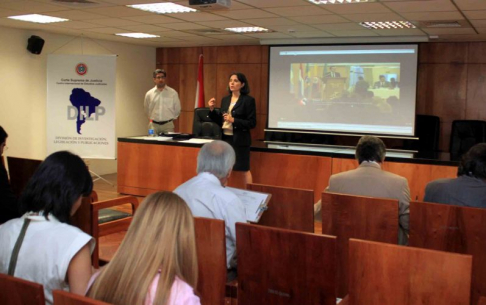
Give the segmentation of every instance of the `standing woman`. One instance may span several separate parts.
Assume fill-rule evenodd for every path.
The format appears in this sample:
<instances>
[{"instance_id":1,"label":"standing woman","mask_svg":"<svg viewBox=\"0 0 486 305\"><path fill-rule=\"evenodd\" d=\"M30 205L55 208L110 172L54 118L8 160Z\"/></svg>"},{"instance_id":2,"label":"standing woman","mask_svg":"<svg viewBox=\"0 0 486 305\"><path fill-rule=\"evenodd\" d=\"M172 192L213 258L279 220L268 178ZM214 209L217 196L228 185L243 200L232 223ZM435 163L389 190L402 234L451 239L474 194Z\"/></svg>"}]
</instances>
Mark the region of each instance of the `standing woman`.
<instances>
[{"instance_id":1,"label":"standing woman","mask_svg":"<svg viewBox=\"0 0 486 305\"><path fill-rule=\"evenodd\" d=\"M244 172L245 184L252 183L252 176L250 170L250 155L251 137L250 130L256 127L256 110L255 99L249 95L250 91L250 87L245 75L238 72L230 74L228 89L230 95L223 98L221 102L221 113L214 111L215 105L215 98L210 99L208 103L210 109L209 118L223 128L223 140L227 142L234 148L236 155L236 161L232 171Z\"/></svg>"}]
</instances>

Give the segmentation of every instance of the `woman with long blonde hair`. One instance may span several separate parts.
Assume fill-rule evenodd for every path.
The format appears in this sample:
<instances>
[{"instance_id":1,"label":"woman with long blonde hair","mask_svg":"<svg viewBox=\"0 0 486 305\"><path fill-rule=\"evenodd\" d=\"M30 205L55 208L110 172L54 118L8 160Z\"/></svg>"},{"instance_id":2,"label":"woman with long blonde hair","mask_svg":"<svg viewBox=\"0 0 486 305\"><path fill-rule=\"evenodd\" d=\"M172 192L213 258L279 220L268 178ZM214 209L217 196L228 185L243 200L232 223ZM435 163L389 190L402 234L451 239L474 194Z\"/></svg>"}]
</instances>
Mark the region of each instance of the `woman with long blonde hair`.
<instances>
[{"instance_id":1,"label":"woman with long blonde hair","mask_svg":"<svg viewBox=\"0 0 486 305\"><path fill-rule=\"evenodd\" d=\"M88 292L89 297L118 305L129 304L200 304L199 298L193 293L197 283L197 262L193 216L186 204L179 196L170 192L159 192L150 195L143 201L134 216L133 220L123 241L110 263L99 273L93 276L94 282Z\"/></svg>"}]
</instances>

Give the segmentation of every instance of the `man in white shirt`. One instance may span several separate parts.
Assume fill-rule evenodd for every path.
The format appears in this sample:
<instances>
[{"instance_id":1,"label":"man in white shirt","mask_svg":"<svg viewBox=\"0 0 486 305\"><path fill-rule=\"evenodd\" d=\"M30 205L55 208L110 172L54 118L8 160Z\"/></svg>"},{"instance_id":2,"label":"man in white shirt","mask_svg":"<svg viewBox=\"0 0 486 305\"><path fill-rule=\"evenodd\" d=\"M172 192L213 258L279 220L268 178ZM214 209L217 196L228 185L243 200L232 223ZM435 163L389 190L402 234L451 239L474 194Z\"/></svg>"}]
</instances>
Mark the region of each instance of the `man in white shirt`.
<instances>
[{"instance_id":1,"label":"man in white shirt","mask_svg":"<svg viewBox=\"0 0 486 305\"><path fill-rule=\"evenodd\" d=\"M154 71L153 75L155 87L149 90L145 95L144 108L149 120L152 120L155 134L170 132L174 131L174 126L173 121L178 118L181 110L180 102L178 94L174 89L166 85L166 71L162 69L158 69Z\"/></svg>"},{"instance_id":2,"label":"man in white shirt","mask_svg":"<svg viewBox=\"0 0 486 305\"><path fill-rule=\"evenodd\" d=\"M246 222L246 210L244 205L236 195L225 187L230 176L235 160L235 153L232 147L227 143L223 141L216 140L204 145L199 152L197 161L197 171L198 175L187 181L173 191L186 201L194 216L225 220L226 250L227 268L229 271L236 268L236 239L235 222Z\"/></svg>"}]
</instances>

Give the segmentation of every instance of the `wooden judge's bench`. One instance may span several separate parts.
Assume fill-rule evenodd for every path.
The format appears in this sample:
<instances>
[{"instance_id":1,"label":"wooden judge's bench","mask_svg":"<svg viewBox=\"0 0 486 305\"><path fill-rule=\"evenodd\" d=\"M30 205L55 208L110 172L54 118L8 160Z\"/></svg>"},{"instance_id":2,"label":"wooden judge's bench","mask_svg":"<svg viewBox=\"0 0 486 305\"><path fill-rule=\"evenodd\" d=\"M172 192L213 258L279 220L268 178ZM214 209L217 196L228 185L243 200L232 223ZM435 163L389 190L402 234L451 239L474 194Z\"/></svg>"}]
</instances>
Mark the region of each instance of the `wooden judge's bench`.
<instances>
[{"instance_id":1,"label":"wooden judge's bench","mask_svg":"<svg viewBox=\"0 0 486 305\"><path fill-rule=\"evenodd\" d=\"M315 202L321 198L321 193L327 187L330 175L356 168L358 164L354 157L354 149L329 146L325 147L305 145L270 144L255 140L251 148L251 171L254 183L313 190ZM172 141L147 140L139 138L118 138L118 193L142 196L161 190L171 191L184 182L196 175L197 155L201 144L196 144ZM387 152L387 156L382 168L386 170L407 178L409 184L412 200L423 200L426 183L439 178L451 178L456 177L458 163L449 159L449 154L445 153L428 154L397 152ZM239 186L237 182L230 180L230 185Z\"/></svg>"}]
</instances>

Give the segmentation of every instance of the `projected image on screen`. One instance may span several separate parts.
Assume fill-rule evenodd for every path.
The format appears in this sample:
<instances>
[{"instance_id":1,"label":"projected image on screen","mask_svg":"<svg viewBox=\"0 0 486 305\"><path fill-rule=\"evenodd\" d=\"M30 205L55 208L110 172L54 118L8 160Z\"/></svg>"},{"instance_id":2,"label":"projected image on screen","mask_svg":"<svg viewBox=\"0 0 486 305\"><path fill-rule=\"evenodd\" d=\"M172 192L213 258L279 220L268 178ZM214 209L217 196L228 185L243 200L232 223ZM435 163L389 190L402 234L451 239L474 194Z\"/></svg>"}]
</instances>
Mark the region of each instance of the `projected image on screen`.
<instances>
[{"instance_id":1,"label":"projected image on screen","mask_svg":"<svg viewBox=\"0 0 486 305\"><path fill-rule=\"evenodd\" d=\"M268 127L280 129L380 134L413 135L414 129L416 72L417 49L415 45L399 45L397 46L385 46L271 47L270 62L269 117Z\"/></svg>"}]
</instances>

